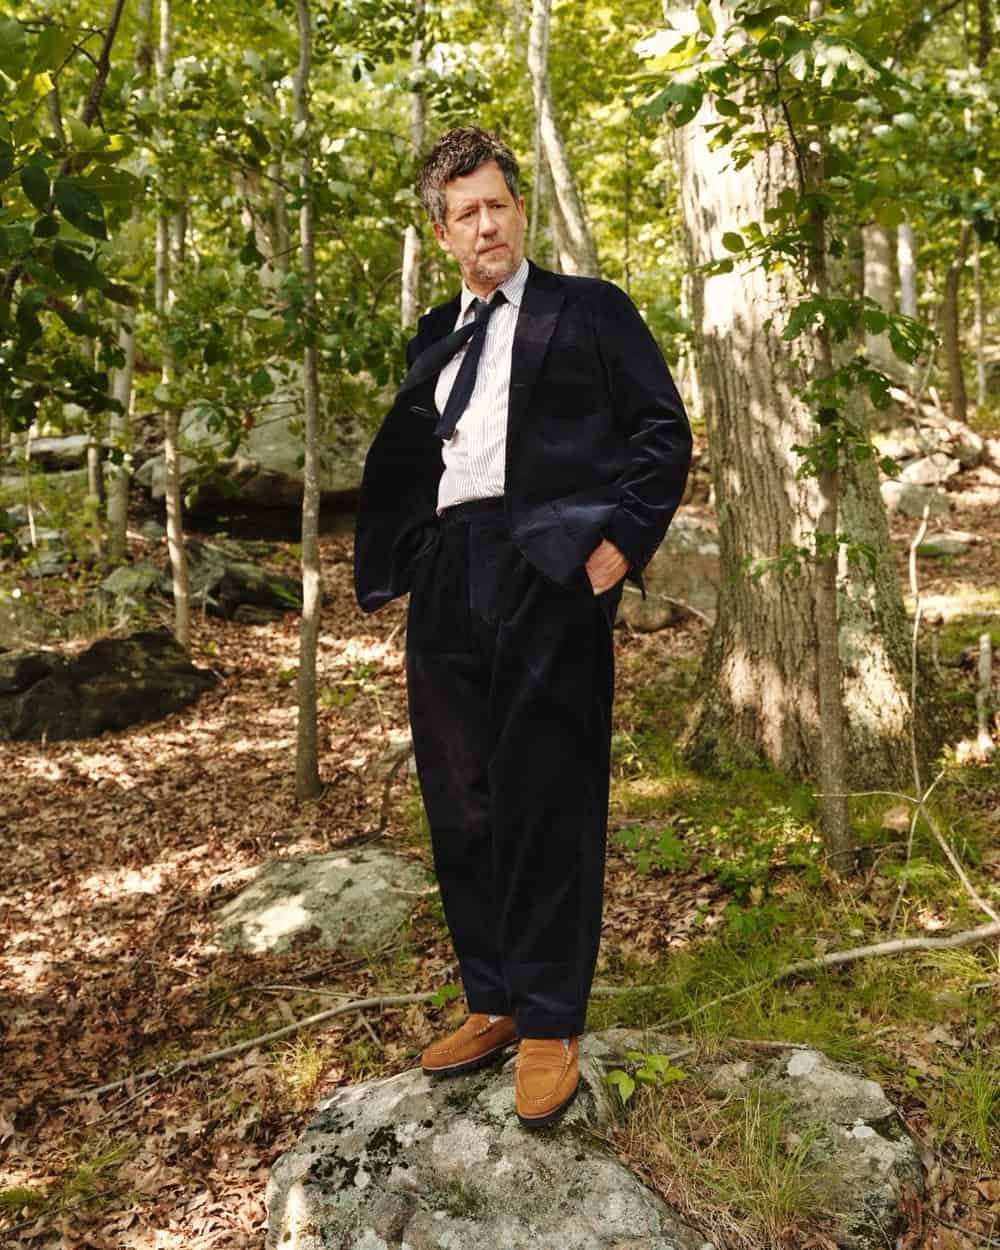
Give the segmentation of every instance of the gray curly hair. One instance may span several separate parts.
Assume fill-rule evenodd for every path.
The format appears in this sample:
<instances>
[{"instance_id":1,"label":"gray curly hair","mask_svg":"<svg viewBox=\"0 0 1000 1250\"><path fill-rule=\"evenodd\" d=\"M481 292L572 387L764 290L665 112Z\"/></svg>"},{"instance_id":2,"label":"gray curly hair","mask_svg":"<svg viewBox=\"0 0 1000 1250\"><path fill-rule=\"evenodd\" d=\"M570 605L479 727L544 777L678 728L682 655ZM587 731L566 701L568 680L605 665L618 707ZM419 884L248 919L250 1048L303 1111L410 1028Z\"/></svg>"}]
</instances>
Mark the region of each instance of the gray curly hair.
<instances>
[{"instance_id":1,"label":"gray curly hair","mask_svg":"<svg viewBox=\"0 0 1000 1250\"><path fill-rule=\"evenodd\" d=\"M519 165L510 148L495 134L477 127L458 127L447 132L439 138L421 166L417 188L420 199L432 224L443 225L445 221L445 188L448 182L471 173L480 166L492 160L499 166L507 186L516 203L519 198Z\"/></svg>"}]
</instances>

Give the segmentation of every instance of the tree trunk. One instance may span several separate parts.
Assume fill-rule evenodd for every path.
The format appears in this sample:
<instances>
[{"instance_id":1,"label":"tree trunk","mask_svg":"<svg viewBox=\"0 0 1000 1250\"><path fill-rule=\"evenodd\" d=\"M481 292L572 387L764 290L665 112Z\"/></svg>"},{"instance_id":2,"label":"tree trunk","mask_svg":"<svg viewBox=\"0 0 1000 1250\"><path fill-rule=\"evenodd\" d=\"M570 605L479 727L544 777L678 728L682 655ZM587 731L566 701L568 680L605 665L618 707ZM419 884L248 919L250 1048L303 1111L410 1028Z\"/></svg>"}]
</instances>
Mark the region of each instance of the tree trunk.
<instances>
[{"instance_id":1,"label":"tree trunk","mask_svg":"<svg viewBox=\"0 0 1000 1250\"><path fill-rule=\"evenodd\" d=\"M415 164L419 159L424 144L426 113L421 72L425 69L423 25L425 7L424 0L412 0L416 31L411 50L411 65L414 78L414 89L411 94L410 138L411 150ZM401 284L401 323L404 329L415 324L419 314L420 269L422 252L422 239L418 226L411 224L405 228Z\"/></svg>"},{"instance_id":2,"label":"tree trunk","mask_svg":"<svg viewBox=\"0 0 1000 1250\"><path fill-rule=\"evenodd\" d=\"M528 47L528 67L532 82L537 122L554 201L564 233L564 250L563 271L599 277L599 265L595 246L586 222L575 179L567 158L555 114L548 78L547 50L551 0L533 0Z\"/></svg>"},{"instance_id":3,"label":"tree trunk","mask_svg":"<svg viewBox=\"0 0 1000 1250\"><path fill-rule=\"evenodd\" d=\"M111 447L125 453L129 444L130 413L135 353L135 342L131 327L117 306L114 315L114 332L119 346L125 357L124 366L115 370L112 379L112 395L121 406L121 411L111 411L109 423L109 440ZM111 461L108 471L106 512L108 528L108 555L111 561L119 561L124 558L127 548L128 485L129 475L125 466Z\"/></svg>"},{"instance_id":4,"label":"tree trunk","mask_svg":"<svg viewBox=\"0 0 1000 1250\"><path fill-rule=\"evenodd\" d=\"M184 540L178 445L180 416L179 410L169 400L164 402L164 436L165 492L168 549L171 563L175 618L175 636L179 645L188 650L190 646L190 611L188 574ZM174 300L171 270L171 254L177 244L171 239L171 215L166 201L168 189L161 177L156 236L156 309L160 324L161 382L168 389L175 380L174 357L168 334L168 316ZM156 91L159 116L163 118L167 112L167 89L172 61L170 0L160 0L160 31L156 62Z\"/></svg>"},{"instance_id":5,"label":"tree trunk","mask_svg":"<svg viewBox=\"0 0 1000 1250\"><path fill-rule=\"evenodd\" d=\"M134 322L116 304L114 315L114 330L118 345L124 356L124 364L112 373L111 393L121 406L120 411L111 411L109 421L109 440L112 448L123 455L130 449L130 417L135 357ZM129 473L125 465L111 461L108 466L106 493L106 514L108 530L108 556L113 561L123 560L127 549L127 528ZM138 82L137 97L144 100L148 93L148 84L153 58L151 35L152 0L139 0L136 17L137 30L134 55L134 71ZM139 207L132 209L131 220L133 236L137 235L143 214Z\"/></svg>"},{"instance_id":6,"label":"tree trunk","mask_svg":"<svg viewBox=\"0 0 1000 1250\"><path fill-rule=\"evenodd\" d=\"M909 221L902 221L897 228L897 265L899 276L899 309L903 314L916 319L918 310L915 254L915 244L912 226Z\"/></svg>"},{"instance_id":7,"label":"tree trunk","mask_svg":"<svg viewBox=\"0 0 1000 1250\"><path fill-rule=\"evenodd\" d=\"M893 239L888 229L876 222L862 227L863 255L863 290L865 295L873 299L887 312L896 312L895 283L893 268ZM865 332L864 345L873 366L897 381L907 381L909 376L906 364L893 351L886 331L876 335Z\"/></svg>"},{"instance_id":8,"label":"tree trunk","mask_svg":"<svg viewBox=\"0 0 1000 1250\"><path fill-rule=\"evenodd\" d=\"M962 227L955 255L946 273L941 309L941 331L950 388L951 414L954 419L963 422L967 420L968 400L962 365L959 298L962 274L966 261L973 228L969 222L965 222Z\"/></svg>"},{"instance_id":9,"label":"tree trunk","mask_svg":"<svg viewBox=\"0 0 1000 1250\"><path fill-rule=\"evenodd\" d=\"M691 276L692 315L718 515L722 574L717 619L703 662L699 695L685 740L690 756L703 766L741 766L764 761L793 775L819 777L824 743L820 708L815 567L804 563L800 577L774 569L755 580L744 567L793 547L813 548L816 530L823 524L824 492L816 478L796 478L801 461L791 446L811 442L817 427L798 395L807 382L800 349L781 338L791 308L805 295L788 266L766 273L758 267L705 277L693 267L727 254L720 236L744 222L761 221L784 187L797 185L793 155L787 146L771 145L740 170L728 169L729 153L710 149L708 124L719 121L707 101L697 118L674 134L680 170L683 223ZM908 690L909 643L875 466L868 462L843 471L838 530L873 544L876 572L840 557L836 574L837 634L843 674L848 770L851 784L899 780L908 760L909 699ZM729 23L717 0L711 7L719 31Z\"/></svg>"},{"instance_id":10,"label":"tree trunk","mask_svg":"<svg viewBox=\"0 0 1000 1250\"><path fill-rule=\"evenodd\" d=\"M296 776L296 794L299 801L317 797L322 790L318 768L316 655L320 621L322 594L318 539L319 490L319 397L316 349L311 338L316 330L316 314L312 167L309 101L308 97L311 56L311 25L309 0L297 0L299 35L299 59L294 82L295 122L302 146L300 172L302 191L300 234L305 319L308 327L304 358L304 485L302 519L302 561L303 597L298 678L298 722Z\"/></svg>"}]
</instances>

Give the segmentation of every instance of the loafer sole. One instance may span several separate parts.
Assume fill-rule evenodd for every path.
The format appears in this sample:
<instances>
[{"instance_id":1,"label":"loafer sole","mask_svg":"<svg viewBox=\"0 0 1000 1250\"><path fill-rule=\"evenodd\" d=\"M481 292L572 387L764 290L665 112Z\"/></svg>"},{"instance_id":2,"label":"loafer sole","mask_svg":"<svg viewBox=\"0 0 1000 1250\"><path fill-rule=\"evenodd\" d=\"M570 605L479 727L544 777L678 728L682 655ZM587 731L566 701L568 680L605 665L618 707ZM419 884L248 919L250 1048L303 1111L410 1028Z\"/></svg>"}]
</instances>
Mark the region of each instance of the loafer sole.
<instances>
[{"instance_id":1,"label":"loafer sole","mask_svg":"<svg viewBox=\"0 0 1000 1250\"><path fill-rule=\"evenodd\" d=\"M499 1061L510 1047L516 1044L519 1039L515 1038L482 1055L447 1066L433 1068L421 1067L423 1074L432 1077L449 1077L479 1070Z\"/></svg>"},{"instance_id":2,"label":"loafer sole","mask_svg":"<svg viewBox=\"0 0 1000 1250\"><path fill-rule=\"evenodd\" d=\"M520 1122L523 1126L529 1129L541 1128L553 1123L561 1117L572 1103L579 1092L579 1082L570 1095L558 1106L549 1112L542 1115L527 1118L518 1111L517 1115Z\"/></svg>"}]
</instances>

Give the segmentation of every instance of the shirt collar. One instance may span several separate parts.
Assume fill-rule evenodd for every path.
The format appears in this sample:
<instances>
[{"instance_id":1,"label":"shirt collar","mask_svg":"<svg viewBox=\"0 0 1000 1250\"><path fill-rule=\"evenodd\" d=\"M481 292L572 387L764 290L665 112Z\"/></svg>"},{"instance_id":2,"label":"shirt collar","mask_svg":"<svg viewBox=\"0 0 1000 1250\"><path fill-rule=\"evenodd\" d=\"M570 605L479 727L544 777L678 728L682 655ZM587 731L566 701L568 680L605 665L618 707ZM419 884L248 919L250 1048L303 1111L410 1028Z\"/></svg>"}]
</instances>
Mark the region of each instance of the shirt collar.
<instances>
[{"instance_id":1,"label":"shirt collar","mask_svg":"<svg viewBox=\"0 0 1000 1250\"><path fill-rule=\"evenodd\" d=\"M529 266L527 258L522 258L520 265L497 289L502 291L505 297L515 308L519 308L529 273ZM467 314L469 306L476 296L463 282L461 290L460 320L464 320Z\"/></svg>"}]
</instances>

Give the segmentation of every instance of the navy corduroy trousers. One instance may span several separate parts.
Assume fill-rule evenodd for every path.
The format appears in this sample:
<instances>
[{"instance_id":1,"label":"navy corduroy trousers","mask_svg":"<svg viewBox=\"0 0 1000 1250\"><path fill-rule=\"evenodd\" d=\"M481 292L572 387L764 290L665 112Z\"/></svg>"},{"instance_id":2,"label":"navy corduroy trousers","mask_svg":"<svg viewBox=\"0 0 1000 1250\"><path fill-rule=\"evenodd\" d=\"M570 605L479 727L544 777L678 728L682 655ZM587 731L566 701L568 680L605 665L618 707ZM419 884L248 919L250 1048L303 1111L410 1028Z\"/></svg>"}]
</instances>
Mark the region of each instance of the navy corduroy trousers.
<instances>
[{"instance_id":1,"label":"navy corduroy trousers","mask_svg":"<svg viewBox=\"0 0 1000 1250\"><path fill-rule=\"evenodd\" d=\"M459 505L442 513L437 532L414 572L408 612L406 655L409 708L417 770L431 834L434 865L470 1011L513 1015L520 1037L564 1037L582 1033L600 940L606 844L614 665L612 631L623 583L595 597L584 569L572 590L552 582L529 563L511 539L500 498Z\"/></svg>"}]
</instances>

